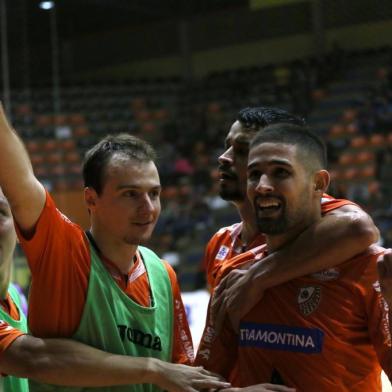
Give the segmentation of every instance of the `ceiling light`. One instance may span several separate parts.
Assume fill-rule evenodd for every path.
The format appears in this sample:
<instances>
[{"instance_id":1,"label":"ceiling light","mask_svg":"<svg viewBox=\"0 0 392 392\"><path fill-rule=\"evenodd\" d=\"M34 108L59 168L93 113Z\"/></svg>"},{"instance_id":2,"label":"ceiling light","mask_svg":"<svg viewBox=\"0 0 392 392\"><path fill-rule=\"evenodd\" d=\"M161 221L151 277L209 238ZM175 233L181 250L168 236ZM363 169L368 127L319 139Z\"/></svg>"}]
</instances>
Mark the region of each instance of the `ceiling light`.
<instances>
[{"instance_id":1,"label":"ceiling light","mask_svg":"<svg viewBox=\"0 0 392 392\"><path fill-rule=\"evenodd\" d=\"M49 10L53 8L54 8L54 1L42 1L39 3L39 7L44 10Z\"/></svg>"}]
</instances>

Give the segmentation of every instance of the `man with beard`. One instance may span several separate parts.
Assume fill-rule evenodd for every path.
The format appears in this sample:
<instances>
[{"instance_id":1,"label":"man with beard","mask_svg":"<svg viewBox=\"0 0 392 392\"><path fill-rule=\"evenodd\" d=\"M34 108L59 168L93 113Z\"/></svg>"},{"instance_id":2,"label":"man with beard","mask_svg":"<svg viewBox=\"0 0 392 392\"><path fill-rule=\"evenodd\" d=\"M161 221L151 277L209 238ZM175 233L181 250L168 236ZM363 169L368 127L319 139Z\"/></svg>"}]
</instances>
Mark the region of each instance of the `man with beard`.
<instances>
[{"instance_id":1,"label":"man with beard","mask_svg":"<svg viewBox=\"0 0 392 392\"><path fill-rule=\"evenodd\" d=\"M22 142L7 121L0 106L0 184L9 202L22 246L28 261L32 276L29 298L29 329L38 337L68 337L116 354L138 357L153 358L155 382L146 383L143 372L134 373L134 381L129 385L115 388L116 391L155 391L169 379L173 380L176 368L188 376L177 378L179 390L222 387L222 384L201 369L195 370L182 364L191 364L193 357L191 338L174 270L152 251L139 245L150 238L160 213L160 179L155 163L155 152L149 144L138 138L125 134L107 136L88 151L83 166L83 175L85 183L84 195L92 226L87 233L58 211L52 198L35 176L28 156ZM62 390L58 387L31 383L30 388L37 391ZM167 362L175 362L177 366L167 368ZM114 388L101 388L108 392Z\"/></svg>"},{"instance_id":2,"label":"man with beard","mask_svg":"<svg viewBox=\"0 0 392 392\"><path fill-rule=\"evenodd\" d=\"M266 290L263 298L240 319L238 335L233 329L230 322L226 319L222 330L216 337L212 336L208 355L198 352L206 367L228 377L233 369L237 365L236 386L254 388L259 384L273 381L303 391L381 391L381 365L390 379L392 375L392 358L388 309L383 299L377 279L377 258L384 253L385 249L372 246L360 254L341 263L330 274L316 274L295 279ZM249 262L261 265L269 253L278 251L294 241L310 227L321 220L321 199L329 184L329 175L326 169L325 146L319 138L303 127L287 124L276 124L268 127L257 133L250 146L247 175L248 179L247 194L254 211L256 225L259 231L265 233L266 244L231 259L220 271L222 275ZM261 385L259 390L274 391L273 386L267 388Z\"/></svg>"},{"instance_id":3,"label":"man with beard","mask_svg":"<svg viewBox=\"0 0 392 392\"><path fill-rule=\"evenodd\" d=\"M296 277L321 271L326 274L333 273L333 267L361 252L378 239L378 231L369 216L355 204L347 200L340 200L324 194L321 200L323 218L307 229L294 241L284 247L268 255L262 264L257 264L247 270L235 270L221 283L215 293L212 305L212 313L215 319L215 328L219 328L226 313L229 315L234 325L238 325L239 318L253 307L261 298L265 290ZM220 194L223 199L230 201L236 206L242 221L220 229L211 239L206 248L203 264L207 272L207 280L211 289L215 288L221 279L220 269L233 257L265 243L265 237L257 228L251 205L246 195L246 171L250 141L256 132L271 124L286 123L305 125L303 120L279 108L262 107L244 108L240 111L225 140L225 152L219 157L220 185ZM337 247L330 247L331 242Z\"/></svg>"}]
</instances>

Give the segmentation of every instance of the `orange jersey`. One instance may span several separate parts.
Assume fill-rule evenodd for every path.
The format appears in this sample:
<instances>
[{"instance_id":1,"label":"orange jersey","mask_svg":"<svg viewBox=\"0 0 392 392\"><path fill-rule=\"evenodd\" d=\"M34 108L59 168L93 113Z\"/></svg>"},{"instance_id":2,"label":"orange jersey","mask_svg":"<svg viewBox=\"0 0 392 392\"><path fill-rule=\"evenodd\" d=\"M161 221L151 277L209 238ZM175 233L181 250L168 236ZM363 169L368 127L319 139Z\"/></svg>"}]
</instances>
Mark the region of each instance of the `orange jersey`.
<instances>
[{"instance_id":1,"label":"orange jersey","mask_svg":"<svg viewBox=\"0 0 392 392\"><path fill-rule=\"evenodd\" d=\"M233 333L228 320L221 333L217 337L210 318L199 348L197 363L223 375L228 375L234 366L238 366L238 385L243 386L273 382L295 387L297 391L308 391L316 389L320 391L381 391L380 363L388 376L392 377L392 357L390 332L388 318L388 308L381 295L377 280L376 259L385 250L372 246L367 252L357 256L334 268L294 280L266 290L263 299L241 320L239 334ZM257 262L261 262L265 251L264 245L233 258L221 273L221 278L235 268L254 259L257 253Z\"/></svg>"},{"instance_id":2,"label":"orange jersey","mask_svg":"<svg viewBox=\"0 0 392 392\"><path fill-rule=\"evenodd\" d=\"M0 354L7 350L7 349L14 341L14 340L20 336L25 335L22 332L15 328L14 328L4 321L0 319Z\"/></svg>"},{"instance_id":3,"label":"orange jersey","mask_svg":"<svg viewBox=\"0 0 392 392\"><path fill-rule=\"evenodd\" d=\"M71 337L80 323L87 295L91 260L89 242L81 227L73 223L57 209L52 198L47 194L45 206L37 223L35 233L31 239L27 239L18 233L21 244L27 257L32 276L32 280L29 296L29 327L33 334L40 337ZM165 261L173 292L174 311L173 352L172 361L178 363L191 363L193 359L193 349L191 336L175 273ZM136 302L144 306L149 306L149 287L147 275L139 251L135 263L127 275L122 274L110 260L104 259L104 264L121 289Z\"/></svg>"},{"instance_id":4,"label":"orange jersey","mask_svg":"<svg viewBox=\"0 0 392 392\"><path fill-rule=\"evenodd\" d=\"M265 243L265 238L263 234L257 235L245 248L242 243L240 236L242 229L242 222L240 223L236 223L230 226L221 228L210 240L207 245L202 263L202 267L206 272L208 285L212 291L220 281L216 279L223 265L230 259L248 250L263 244ZM342 206L347 205L356 205L352 202L344 199L336 199L326 194L324 194L321 201L322 205L322 214L325 214Z\"/></svg>"}]
</instances>

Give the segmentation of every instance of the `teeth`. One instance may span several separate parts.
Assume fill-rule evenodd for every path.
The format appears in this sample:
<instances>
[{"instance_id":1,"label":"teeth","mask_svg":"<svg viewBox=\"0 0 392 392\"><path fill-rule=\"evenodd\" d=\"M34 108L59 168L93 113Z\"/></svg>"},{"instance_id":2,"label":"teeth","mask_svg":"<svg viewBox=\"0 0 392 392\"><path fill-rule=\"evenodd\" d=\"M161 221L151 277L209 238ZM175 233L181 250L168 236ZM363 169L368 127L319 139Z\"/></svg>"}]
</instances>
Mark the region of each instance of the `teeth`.
<instances>
[{"instance_id":1,"label":"teeth","mask_svg":"<svg viewBox=\"0 0 392 392\"><path fill-rule=\"evenodd\" d=\"M280 202L273 200L261 200L258 202L258 206L262 208L274 207L278 207L280 206Z\"/></svg>"}]
</instances>

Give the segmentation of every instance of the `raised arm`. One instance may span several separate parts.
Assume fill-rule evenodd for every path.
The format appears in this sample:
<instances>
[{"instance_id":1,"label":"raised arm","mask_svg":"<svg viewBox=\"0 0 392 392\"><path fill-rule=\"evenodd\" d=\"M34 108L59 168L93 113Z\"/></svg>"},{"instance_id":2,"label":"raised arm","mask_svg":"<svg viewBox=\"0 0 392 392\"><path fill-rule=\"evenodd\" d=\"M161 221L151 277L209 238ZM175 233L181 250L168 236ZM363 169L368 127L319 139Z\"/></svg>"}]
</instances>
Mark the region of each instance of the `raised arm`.
<instances>
[{"instance_id":1,"label":"raised arm","mask_svg":"<svg viewBox=\"0 0 392 392\"><path fill-rule=\"evenodd\" d=\"M305 231L292 243L264 258L262 262L256 263L246 270L236 270L229 273L222 281L216 291L213 302L213 312L218 331L226 312L236 328L242 315L246 314L262 297L263 293L267 289L295 278L313 273L336 266L363 251L370 245L378 240L379 233L369 215L355 205L345 205L327 214L320 220Z\"/></svg>"},{"instance_id":2,"label":"raised arm","mask_svg":"<svg viewBox=\"0 0 392 392\"><path fill-rule=\"evenodd\" d=\"M24 233L28 233L33 230L44 206L45 200L45 192L43 187L35 177L28 154L21 140L9 124L6 118L2 105L0 105L0 185L9 202L13 214L16 222Z\"/></svg>"},{"instance_id":3,"label":"raised arm","mask_svg":"<svg viewBox=\"0 0 392 392\"><path fill-rule=\"evenodd\" d=\"M221 389L231 385L221 381L219 377L199 367L192 367L184 365L167 363L153 358L140 358L110 354L72 340L56 339L39 339L25 334L16 339L0 356L0 366L1 372L19 377L29 378L42 382L59 385L92 387L118 385L148 383L155 384L163 390L178 392L183 391L191 392L206 388Z\"/></svg>"}]
</instances>

